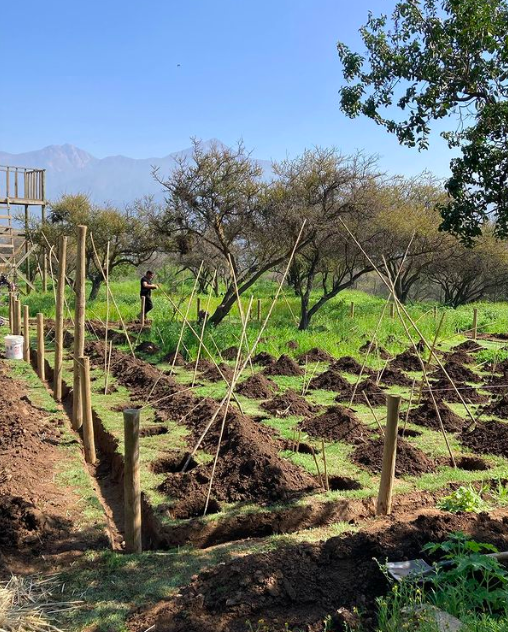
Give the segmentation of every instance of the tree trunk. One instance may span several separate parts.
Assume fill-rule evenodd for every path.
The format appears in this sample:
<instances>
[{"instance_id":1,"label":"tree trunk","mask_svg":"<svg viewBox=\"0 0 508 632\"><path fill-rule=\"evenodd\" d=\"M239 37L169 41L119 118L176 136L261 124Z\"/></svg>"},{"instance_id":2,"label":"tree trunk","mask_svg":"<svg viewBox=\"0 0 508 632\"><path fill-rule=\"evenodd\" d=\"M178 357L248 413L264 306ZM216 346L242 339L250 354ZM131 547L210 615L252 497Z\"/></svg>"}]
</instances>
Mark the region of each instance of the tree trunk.
<instances>
[{"instance_id":1,"label":"tree trunk","mask_svg":"<svg viewBox=\"0 0 508 632\"><path fill-rule=\"evenodd\" d=\"M91 280L92 280L92 284L91 291L89 297L89 301L93 301L97 298L103 279L102 275L94 275Z\"/></svg>"},{"instance_id":2,"label":"tree trunk","mask_svg":"<svg viewBox=\"0 0 508 632\"><path fill-rule=\"evenodd\" d=\"M301 298L300 319L298 328L300 331L304 331L308 329L311 320L311 316L309 312L309 294L305 293Z\"/></svg>"}]
</instances>

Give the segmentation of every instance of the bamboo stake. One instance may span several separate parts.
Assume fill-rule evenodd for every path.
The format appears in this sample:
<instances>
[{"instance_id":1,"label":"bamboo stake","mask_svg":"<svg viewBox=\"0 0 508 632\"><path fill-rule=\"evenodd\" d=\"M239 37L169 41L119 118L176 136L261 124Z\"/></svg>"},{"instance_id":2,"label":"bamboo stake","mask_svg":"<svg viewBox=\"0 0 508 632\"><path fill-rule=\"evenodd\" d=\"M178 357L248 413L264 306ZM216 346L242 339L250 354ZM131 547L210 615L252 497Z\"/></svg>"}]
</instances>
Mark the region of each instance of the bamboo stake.
<instances>
[{"instance_id":1,"label":"bamboo stake","mask_svg":"<svg viewBox=\"0 0 508 632\"><path fill-rule=\"evenodd\" d=\"M261 301L258 297L257 302L257 321L261 321Z\"/></svg>"},{"instance_id":2,"label":"bamboo stake","mask_svg":"<svg viewBox=\"0 0 508 632\"><path fill-rule=\"evenodd\" d=\"M324 485L319 466L317 458L314 449L311 445L310 448L316 467L318 476L319 477L320 485L326 489L325 485Z\"/></svg>"},{"instance_id":3,"label":"bamboo stake","mask_svg":"<svg viewBox=\"0 0 508 632\"><path fill-rule=\"evenodd\" d=\"M141 299L141 328L144 328L145 324L145 318L146 300L146 296L142 296Z\"/></svg>"},{"instance_id":4,"label":"bamboo stake","mask_svg":"<svg viewBox=\"0 0 508 632\"><path fill-rule=\"evenodd\" d=\"M387 418L386 422L382 470L376 509L376 515L387 515L391 514L392 495L395 473L397 446L397 431L401 396L387 395Z\"/></svg>"},{"instance_id":5,"label":"bamboo stake","mask_svg":"<svg viewBox=\"0 0 508 632\"><path fill-rule=\"evenodd\" d=\"M85 307L86 303L85 292L85 249L87 230L87 226L78 225L75 291L75 319L74 342L73 381L73 399L72 426L75 431L82 427L82 412L83 410L81 380L80 359L84 354L85 326Z\"/></svg>"},{"instance_id":6,"label":"bamboo stake","mask_svg":"<svg viewBox=\"0 0 508 632\"><path fill-rule=\"evenodd\" d=\"M329 483L327 466L326 453L324 440L322 438L321 442L322 450L323 465L324 469L324 474L325 488L328 492L330 490Z\"/></svg>"},{"instance_id":7,"label":"bamboo stake","mask_svg":"<svg viewBox=\"0 0 508 632\"><path fill-rule=\"evenodd\" d=\"M37 372L39 377L41 381L45 381L45 351L44 328L44 316L42 313L38 313L37 316Z\"/></svg>"},{"instance_id":8,"label":"bamboo stake","mask_svg":"<svg viewBox=\"0 0 508 632\"><path fill-rule=\"evenodd\" d=\"M29 306L25 304L23 307L23 358L26 362L30 362L30 341L29 318Z\"/></svg>"},{"instance_id":9,"label":"bamboo stake","mask_svg":"<svg viewBox=\"0 0 508 632\"><path fill-rule=\"evenodd\" d=\"M355 314L355 306L354 302L351 302L350 305L350 318L354 318Z\"/></svg>"},{"instance_id":10,"label":"bamboo stake","mask_svg":"<svg viewBox=\"0 0 508 632\"><path fill-rule=\"evenodd\" d=\"M473 312L473 327L472 325L473 333L473 340L477 342L477 331L478 313L478 309L474 307Z\"/></svg>"},{"instance_id":11,"label":"bamboo stake","mask_svg":"<svg viewBox=\"0 0 508 632\"><path fill-rule=\"evenodd\" d=\"M53 385L54 397L59 403L62 399L62 381L63 359L64 310L65 290L67 251L67 236L61 236L59 242L59 249L58 258L59 262L57 287L56 306L55 339L55 346L54 369Z\"/></svg>"},{"instance_id":12,"label":"bamboo stake","mask_svg":"<svg viewBox=\"0 0 508 632\"><path fill-rule=\"evenodd\" d=\"M405 417L403 429L402 433L402 437L404 437L409 418L410 411L414 394L414 390L416 381L416 379L413 379L408 406Z\"/></svg>"},{"instance_id":13,"label":"bamboo stake","mask_svg":"<svg viewBox=\"0 0 508 632\"><path fill-rule=\"evenodd\" d=\"M381 433L381 435L384 435L384 431L380 422L375 412L365 391L362 391L363 396L373 417L374 417L376 423Z\"/></svg>"},{"instance_id":14,"label":"bamboo stake","mask_svg":"<svg viewBox=\"0 0 508 632\"><path fill-rule=\"evenodd\" d=\"M125 552L140 554L142 550L141 525L141 498L139 456L139 439L140 413L139 409L127 409L123 411L124 423L124 444L125 448L124 467L124 505L125 527Z\"/></svg>"},{"instance_id":15,"label":"bamboo stake","mask_svg":"<svg viewBox=\"0 0 508 632\"><path fill-rule=\"evenodd\" d=\"M90 373L90 363L89 358L84 356L79 358L81 375L82 400L83 412L82 410L83 430L83 439L86 462L93 465L96 461L96 457L94 431L92 412Z\"/></svg>"}]
</instances>

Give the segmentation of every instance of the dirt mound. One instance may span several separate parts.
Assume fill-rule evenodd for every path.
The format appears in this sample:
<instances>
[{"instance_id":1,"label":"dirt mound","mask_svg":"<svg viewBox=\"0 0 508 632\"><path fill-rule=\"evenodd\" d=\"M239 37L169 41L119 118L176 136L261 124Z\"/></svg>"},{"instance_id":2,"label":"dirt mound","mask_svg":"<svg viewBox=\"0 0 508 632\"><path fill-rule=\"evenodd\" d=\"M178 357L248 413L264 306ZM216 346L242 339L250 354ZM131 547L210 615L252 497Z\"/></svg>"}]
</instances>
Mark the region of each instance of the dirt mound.
<instances>
[{"instance_id":1,"label":"dirt mound","mask_svg":"<svg viewBox=\"0 0 508 632\"><path fill-rule=\"evenodd\" d=\"M237 346L230 346L221 352L221 355L224 360L233 361L237 360L238 352L239 350Z\"/></svg>"},{"instance_id":2,"label":"dirt mound","mask_svg":"<svg viewBox=\"0 0 508 632\"><path fill-rule=\"evenodd\" d=\"M279 448L272 438L269 430L257 424L252 419L230 409L227 416L218 460L212 487L212 497L215 502L232 502L255 501L259 503L270 503L298 496L315 488L316 484L313 478L303 470L278 456ZM213 463L207 463L184 473L169 474L159 489L171 498L179 500L167 510L171 516L183 518L202 514L205 500L212 474Z\"/></svg>"},{"instance_id":3,"label":"dirt mound","mask_svg":"<svg viewBox=\"0 0 508 632\"><path fill-rule=\"evenodd\" d=\"M229 384L233 378L234 372L232 368L228 365L222 362L217 366L213 365L202 373L202 377L206 379L211 382L218 382L225 379Z\"/></svg>"},{"instance_id":4,"label":"dirt mound","mask_svg":"<svg viewBox=\"0 0 508 632\"><path fill-rule=\"evenodd\" d=\"M443 400L452 403L461 403L461 399L453 387L448 379L445 377L431 383L432 392L437 400ZM488 400L488 396L479 394L475 388L471 386L466 386L461 383L458 387L460 394L466 403L484 403ZM426 387L422 392L426 392Z\"/></svg>"},{"instance_id":5,"label":"dirt mound","mask_svg":"<svg viewBox=\"0 0 508 632\"><path fill-rule=\"evenodd\" d=\"M453 347L453 351L464 351L474 353L482 350L484 348L476 342L472 340L467 340Z\"/></svg>"},{"instance_id":6,"label":"dirt mound","mask_svg":"<svg viewBox=\"0 0 508 632\"><path fill-rule=\"evenodd\" d=\"M279 387L272 381L261 374L255 374L250 376L236 387L237 392L247 397L255 399L267 399L273 396L274 391L279 390Z\"/></svg>"},{"instance_id":7,"label":"dirt mound","mask_svg":"<svg viewBox=\"0 0 508 632\"><path fill-rule=\"evenodd\" d=\"M298 358L299 363L304 364L308 362L320 362L329 363L334 361L334 357L326 351L317 347L313 347L308 351L301 354Z\"/></svg>"},{"instance_id":8,"label":"dirt mound","mask_svg":"<svg viewBox=\"0 0 508 632\"><path fill-rule=\"evenodd\" d=\"M424 399L420 406L410 411L408 419L411 423L437 430L441 429L439 421L433 402L429 399ZM442 402L436 402L445 430L451 432L459 432L464 426L464 420L456 414L447 406Z\"/></svg>"},{"instance_id":9,"label":"dirt mound","mask_svg":"<svg viewBox=\"0 0 508 632\"><path fill-rule=\"evenodd\" d=\"M460 351L455 351L444 354L444 358L449 362L452 362L458 364L471 364L475 362L474 358L464 350L458 350Z\"/></svg>"},{"instance_id":10,"label":"dirt mound","mask_svg":"<svg viewBox=\"0 0 508 632\"><path fill-rule=\"evenodd\" d=\"M489 414L493 415L502 419L508 419L508 395L503 395L499 400L487 406L482 409L482 414Z\"/></svg>"},{"instance_id":11,"label":"dirt mound","mask_svg":"<svg viewBox=\"0 0 508 632\"><path fill-rule=\"evenodd\" d=\"M410 475L415 476L434 471L435 467L435 463L419 449L399 437L397 440L397 452L395 470L396 476ZM371 439L366 442L359 445L354 451L351 456L352 460L373 473L381 472L382 466L384 441L382 437L375 439Z\"/></svg>"},{"instance_id":12,"label":"dirt mound","mask_svg":"<svg viewBox=\"0 0 508 632\"><path fill-rule=\"evenodd\" d=\"M297 349L299 347L299 343L298 342L294 340L291 340L286 343L287 348L293 350Z\"/></svg>"},{"instance_id":13,"label":"dirt mound","mask_svg":"<svg viewBox=\"0 0 508 632\"><path fill-rule=\"evenodd\" d=\"M197 370L203 372L215 368L215 364L211 360L200 357L197 363ZM194 360L187 363L186 366L187 369L194 371L196 367L196 361Z\"/></svg>"},{"instance_id":14,"label":"dirt mound","mask_svg":"<svg viewBox=\"0 0 508 632\"><path fill-rule=\"evenodd\" d=\"M308 385L312 389L321 389L335 391L339 392L346 397L350 397L352 392L352 385L335 370L328 370L313 378Z\"/></svg>"},{"instance_id":15,"label":"dirt mound","mask_svg":"<svg viewBox=\"0 0 508 632\"><path fill-rule=\"evenodd\" d=\"M362 369L362 365L356 360L350 356L344 356L333 363L330 367L331 370L338 371L347 372L355 374L359 374ZM366 375L370 375L373 373L371 369L365 366L362 373Z\"/></svg>"},{"instance_id":16,"label":"dirt mound","mask_svg":"<svg viewBox=\"0 0 508 632\"><path fill-rule=\"evenodd\" d=\"M354 402L360 404L366 404L365 398L362 394L364 391L367 396L371 405L376 406L381 406L386 404L386 396L385 394L372 378L367 378L358 384L355 393ZM340 394L336 397L336 401L344 401L348 399L352 396L344 397Z\"/></svg>"},{"instance_id":17,"label":"dirt mound","mask_svg":"<svg viewBox=\"0 0 508 632\"><path fill-rule=\"evenodd\" d=\"M252 361L254 364L258 364L264 366L268 366L272 364L276 361L274 357L269 353L265 351L262 351L253 356Z\"/></svg>"},{"instance_id":18,"label":"dirt mound","mask_svg":"<svg viewBox=\"0 0 508 632\"><path fill-rule=\"evenodd\" d=\"M180 352L176 353L173 351L164 356L163 361L172 365L181 367L186 365L185 359Z\"/></svg>"},{"instance_id":19,"label":"dirt mound","mask_svg":"<svg viewBox=\"0 0 508 632\"><path fill-rule=\"evenodd\" d=\"M370 353L377 357L378 355L382 359L386 360L392 357L391 356L390 353L376 343L371 343L371 341L367 341L366 343L359 348L359 351L363 353L367 353L370 347Z\"/></svg>"},{"instance_id":20,"label":"dirt mound","mask_svg":"<svg viewBox=\"0 0 508 632\"><path fill-rule=\"evenodd\" d=\"M143 353L147 355L154 355L160 351L160 347L150 341L143 341L135 347L135 351Z\"/></svg>"},{"instance_id":21,"label":"dirt mound","mask_svg":"<svg viewBox=\"0 0 508 632\"><path fill-rule=\"evenodd\" d=\"M304 375L303 369L291 358L283 353L276 362L266 367L262 372L266 375L298 376Z\"/></svg>"},{"instance_id":22,"label":"dirt mound","mask_svg":"<svg viewBox=\"0 0 508 632\"><path fill-rule=\"evenodd\" d=\"M444 364L444 368L453 381L457 383L462 383L467 382L478 383L482 381L481 377L469 368L459 363L449 360ZM440 368L439 368L428 376L434 379L447 379L444 371Z\"/></svg>"},{"instance_id":23,"label":"dirt mound","mask_svg":"<svg viewBox=\"0 0 508 632\"><path fill-rule=\"evenodd\" d=\"M44 525L44 519L40 511L38 511L34 505L20 497L8 495L5 495L0 498L0 547L19 549L29 541L34 542L41 538Z\"/></svg>"},{"instance_id":24,"label":"dirt mound","mask_svg":"<svg viewBox=\"0 0 508 632\"><path fill-rule=\"evenodd\" d=\"M508 425L494 420L480 423L470 432L464 431L460 437L461 443L475 452L491 454L508 457Z\"/></svg>"},{"instance_id":25,"label":"dirt mound","mask_svg":"<svg viewBox=\"0 0 508 632\"><path fill-rule=\"evenodd\" d=\"M411 350L406 350L395 357L390 363L390 368L399 369L407 371L422 371L422 366L420 361L417 355Z\"/></svg>"},{"instance_id":26,"label":"dirt mound","mask_svg":"<svg viewBox=\"0 0 508 632\"><path fill-rule=\"evenodd\" d=\"M328 441L344 441L355 444L365 439L371 433L368 429L358 418L353 410L349 408L336 405L328 408L323 414L308 418L299 424L300 429L310 435L324 439Z\"/></svg>"},{"instance_id":27,"label":"dirt mound","mask_svg":"<svg viewBox=\"0 0 508 632\"><path fill-rule=\"evenodd\" d=\"M194 577L189 585L180 589L179 594L132 618L128 626L129 632L143 632L153 626L157 632L246 632L248 620L255 629L259 622L274 632L290 629L322 632L324 619L332 613L333 630L344 630L338 623L358 609L370 621L367 630L374 628L375 598L387 592L388 583L380 571L376 561L422 558L421 548L428 542L442 542L451 532L462 531L480 541L491 543L503 551L508 545L506 521L490 518L487 514L431 515L422 515L409 523L398 523L372 533L359 533L332 538L324 542L287 545L276 550L240 557L202 572Z\"/></svg>"},{"instance_id":28,"label":"dirt mound","mask_svg":"<svg viewBox=\"0 0 508 632\"><path fill-rule=\"evenodd\" d=\"M288 389L287 391L262 404L261 407L276 416L283 417L290 415L307 416L318 411L320 407L309 403L306 399L291 389Z\"/></svg>"},{"instance_id":29,"label":"dirt mound","mask_svg":"<svg viewBox=\"0 0 508 632\"><path fill-rule=\"evenodd\" d=\"M398 369L387 366L382 373L381 378L381 382L386 385L411 386L414 381Z\"/></svg>"}]
</instances>

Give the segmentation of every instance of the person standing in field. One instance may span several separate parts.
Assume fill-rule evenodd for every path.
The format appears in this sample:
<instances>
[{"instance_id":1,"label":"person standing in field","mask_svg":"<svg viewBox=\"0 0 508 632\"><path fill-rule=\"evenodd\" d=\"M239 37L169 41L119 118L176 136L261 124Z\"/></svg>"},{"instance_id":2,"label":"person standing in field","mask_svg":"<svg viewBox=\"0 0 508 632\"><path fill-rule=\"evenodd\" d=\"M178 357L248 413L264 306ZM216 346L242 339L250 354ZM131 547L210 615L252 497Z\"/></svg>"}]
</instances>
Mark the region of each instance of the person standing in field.
<instances>
[{"instance_id":1,"label":"person standing in field","mask_svg":"<svg viewBox=\"0 0 508 632\"><path fill-rule=\"evenodd\" d=\"M157 285L152 283L154 275L152 271L148 270L145 275L141 278L140 297L145 297L145 307L144 311L145 321L146 321L148 312L153 309L153 304L151 298L151 291L159 288Z\"/></svg>"}]
</instances>

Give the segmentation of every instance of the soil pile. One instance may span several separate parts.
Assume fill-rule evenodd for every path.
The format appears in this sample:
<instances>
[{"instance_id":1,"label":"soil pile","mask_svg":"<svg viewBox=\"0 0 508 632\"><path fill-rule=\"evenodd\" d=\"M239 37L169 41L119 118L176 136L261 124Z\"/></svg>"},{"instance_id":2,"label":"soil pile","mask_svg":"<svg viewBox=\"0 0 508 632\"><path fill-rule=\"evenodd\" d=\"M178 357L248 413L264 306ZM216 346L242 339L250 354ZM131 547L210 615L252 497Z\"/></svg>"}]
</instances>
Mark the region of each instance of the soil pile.
<instances>
[{"instance_id":1,"label":"soil pile","mask_svg":"<svg viewBox=\"0 0 508 632\"><path fill-rule=\"evenodd\" d=\"M160 351L160 347L150 341L143 341L135 347L135 351L143 353L147 355L154 355Z\"/></svg>"},{"instance_id":2,"label":"soil pile","mask_svg":"<svg viewBox=\"0 0 508 632\"><path fill-rule=\"evenodd\" d=\"M358 418L353 410L349 408L336 405L328 408L323 414L305 419L299 426L302 431L312 436L321 438L330 441L344 441L355 444L364 440L371 432Z\"/></svg>"},{"instance_id":3,"label":"soil pile","mask_svg":"<svg viewBox=\"0 0 508 632\"><path fill-rule=\"evenodd\" d=\"M386 385L411 386L414 381L398 369L387 366L382 373L381 378L381 382Z\"/></svg>"},{"instance_id":4,"label":"soil pile","mask_svg":"<svg viewBox=\"0 0 508 632\"><path fill-rule=\"evenodd\" d=\"M366 404L366 400L362 393L365 392L371 405L376 406L386 405L386 396L385 394L372 378L367 378L358 384L355 393L354 402L360 404ZM340 393L335 400L340 401L344 401L348 397L344 398Z\"/></svg>"},{"instance_id":5,"label":"soil pile","mask_svg":"<svg viewBox=\"0 0 508 632\"><path fill-rule=\"evenodd\" d=\"M456 391L448 379L445 377L431 383L432 391L436 400L443 400L452 403L461 403L461 399ZM463 384L459 384L457 387L463 399L466 403L484 403L488 401L488 397L478 393L476 389L471 386L467 386ZM428 390L424 387L424 393Z\"/></svg>"},{"instance_id":6,"label":"soil pile","mask_svg":"<svg viewBox=\"0 0 508 632\"><path fill-rule=\"evenodd\" d=\"M176 353L174 351L167 354L163 359L163 361L172 365L181 367L186 365L185 359L180 352Z\"/></svg>"},{"instance_id":7,"label":"soil pile","mask_svg":"<svg viewBox=\"0 0 508 632\"><path fill-rule=\"evenodd\" d=\"M270 630L298 629L310 632L322 632L325 616L332 615L333 630L343 630L342 624L357 608L368 618L367 631L374 629L375 598L387 592L388 583L380 571L376 561L422 558L421 548L428 542L441 542L453 531L463 531L479 541L491 543L503 551L508 545L506 521L491 519L487 514L433 515L422 515L409 523L397 523L376 533L358 533L329 539L325 542L288 545L277 550L240 557L196 575L189 585L179 590L179 595L164 601L145 612L134 615L129 624L129 632L143 632L155 625L154 632L245 632L247 620L255 627L261 619Z\"/></svg>"},{"instance_id":8,"label":"soil pile","mask_svg":"<svg viewBox=\"0 0 508 632\"><path fill-rule=\"evenodd\" d=\"M324 363L329 363L334 361L334 357L326 351L317 347L315 347L297 357L300 364L321 362Z\"/></svg>"},{"instance_id":9,"label":"soil pile","mask_svg":"<svg viewBox=\"0 0 508 632\"><path fill-rule=\"evenodd\" d=\"M434 471L435 467L435 463L419 449L415 447L400 437L397 440L397 450L395 470L396 476L410 475L415 476ZM384 442L383 438L378 438L369 440L359 445L352 454L352 460L373 473L381 472L382 467Z\"/></svg>"},{"instance_id":10,"label":"soil pile","mask_svg":"<svg viewBox=\"0 0 508 632\"><path fill-rule=\"evenodd\" d=\"M392 368L397 369L408 371L422 371L422 366L420 360L416 354L411 350L407 350L396 356L391 362L389 366Z\"/></svg>"},{"instance_id":11,"label":"soil pile","mask_svg":"<svg viewBox=\"0 0 508 632\"><path fill-rule=\"evenodd\" d=\"M268 366L275 363L275 358L269 353L265 351L262 351L253 356L252 361L255 365L256 364L263 366Z\"/></svg>"},{"instance_id":12,"label":"soil pile","mask_svg":"<svg viewBox=\"0 0 508 632\"><path fill-rule=\"evenodd\" d=\"M508 395L504 395L497 401L487 406L482 409L482 413L490 414L503 419L508 419Z\"/></svg>"},{"instance_id":13,"label":"soil pile","mask_svg":"<svg viewBox=\"0 0 508 632\"><path fill-rule=\"evenodd\" d=\"M497 421L492 420L487 422L478 423L474 429L470 432L464 431L460 439L463 444L475 452L491 454L508 457L508 425Z\"/></svg>"},{"instance_id":14,"label":"soil pile","mask_svg":"<svg viewBox=\"0 0 508 632\"><path fill-rule=\"evenodd\" d=\"M345 397L350 397L352 393L352 385L335 370L328 370L313 378L308 385L312 389L322 389L340 392Z\"/></svg>"},{"instance_id":15,"label":"soil pile","mask_svg":"<svg viewBox=\"0 0 508 632\"><path fill-rule=\"evenodd\" d=\"M266 367L262 372L266 375L298 376L304 375L303 369L291 358L283 353L276 362Z\"/></svg>"},{"instance_id":16,"label":"soil pile","mask_svg":"<svg viewBox=\"0 0 508 632\"><path fill-rule=\"evenodd\" d=\"M436 430L441 430L441 428L434 404L430 399L424 399L419 407L412 409L409 413L408 420L412 423ZM464 420L456 414L447 406L442 402L436 402L443 425L446 431L453 432L461 431L464 426Z\"/></svg>"},{"instance_id":17,"label":"soil pile","mask_svg":"<svg viewBox=\"0 0 508 632\"><path fill-rule=\"evenodd\" d=\"M362 370L362 365L351 356L344 356L333 363L330 367L330 369L341 372L347 372L355 374L359 374ZM370 375L374 372L369 368L364 366L363 374Z\"/></svg>"},{"instance_id":18,"label":"soil pile","mask_svg":"<svg viewBox=\"0 0 508 632\"><path fill-rule=\"evenodd\" d=\"M228 365L222 362L217 366L213 365L202 373L202 377L206 379L211 382L218 382L222 380L226 380L229 384L233 378L234 372L232 368Z\"/></svg>"},{"instance_id":19,"label":"soil pile","mask_svg":"<svg viewBox=\"0 0 508 632\"><path fill-rule=\"evenodd\" d=\"M287 391L262 404L261 407L277 417L284 417L289 415L304 416L308 416L313 413L318 411L320 407L315 405L310 404L307 400L292 389L288 389Z\"/></svg>"},{"instance_id":20,"label":"soil pile","mask_svg":"<svg viewBox=\"0 0 508 632\"><path fill-rule=\"evenodd\" d=\"M444 354L444 357L447 361L456 363L457 364L471 364L475 362L474 358L470 354L463 350L458 350L460 351L455 351Z\"/></svg>"},{"instance_id":21,"label":"soil pile","mask_svg":"<svg viewBox=\"0 0 508 632\"><path fill-rule=\"evenodd\" d=\"M278 456L279 448L272 438L269 430L257 424L252 419L230 409L227 416L212 487L212 498L215 502L210 513L219 509L218 502L229 502L255 501L259 503L268 503L289 499L314 489L316 485L314 479L302 469ZM196 467L187 472L170 474L160 487L161 491L178 500L175 505L168 510L171 516L184 518L202 515L206 497L212 474L213 463Z\"/></svg>"},{"instance_id":22,"label":"soil pile","mask_svg":"<svg viewBox=\"0 0 508 632\"><path fill-rule=\"evenodd\" d=\"M279 387L272 381L261 374L255 374L250 376L236 387L237 392L247 397L255 399L267 399L273 396L274 391L278 391Z\"/></svg>"},{"instance_id":23,"label":"soil pile","mask_svg":"<svg viewBox=\"0 0 508 632\"><path fill-rule=\"evenodd\" d=\"M366 343L359 348L359 351L363 353L367 353L370 347L370 354L376 357L378 356L382 359L386 360L392 357L391 356L388 351L387 351L376 343L371 343L371 341L367 341Z\"/></svg>"},{"instance_id":24,"label":"soil pile","mask_svg":"<svg viewBox=\"0 0 508 632\"><path fill-rule=\"evenodd\" d=\"M236 361L238 354L239 350L237 346L231 346L222 351L221 355L224 360L232 361Z\"/></svg>"},{"instance_id":25,"label":"soil pile","mask_svg":"<svg viewBox=\"0 0 508 632\"><path fill-rule=\"evenodd\" d=\"M459 363L449 360L444 364L444 368L448 374L453 380L454 382L459 383L469 382L478 383L482 381L481 377L469 368ZM428 376L434 379L443 380L447 380L446 375L443 370L440 368Z\"/></svg>"},{"instance_id":26,"label":"soil pile","mask_svg":"<svg viewBox=\"0 0 508 632\"><path fill-rule=\"evenodd\" d=\"M197 368L197 370L203 372L211 369L215 367L215 364L211 360L201 357L197 362L197 367L196 365L196 361L191 361L187 363L186 368L193 371Z\"/></svg>"},{"instance_id":27,"label":"soil pile","mask_svg":"<svg viewBox=\"0 0 508 632\"><path fill-rule=\"evenodd\" d=\"M472 340L467 340L453 347L453 351L464 351L474 353L480 351L484 348L476 342Z\"/></svg>"}]
</instances>

